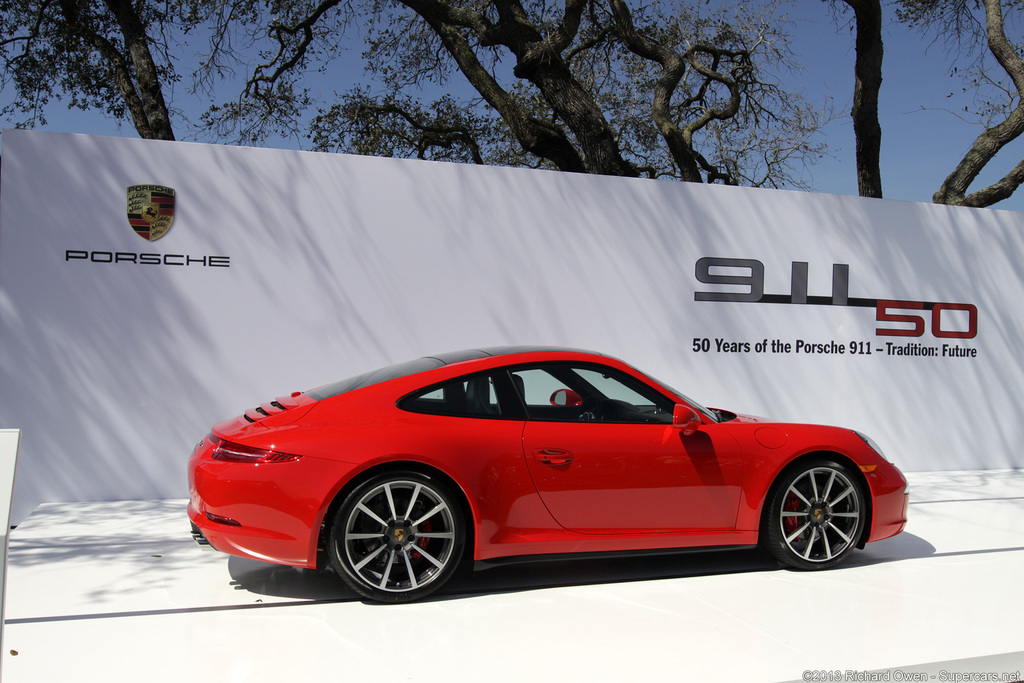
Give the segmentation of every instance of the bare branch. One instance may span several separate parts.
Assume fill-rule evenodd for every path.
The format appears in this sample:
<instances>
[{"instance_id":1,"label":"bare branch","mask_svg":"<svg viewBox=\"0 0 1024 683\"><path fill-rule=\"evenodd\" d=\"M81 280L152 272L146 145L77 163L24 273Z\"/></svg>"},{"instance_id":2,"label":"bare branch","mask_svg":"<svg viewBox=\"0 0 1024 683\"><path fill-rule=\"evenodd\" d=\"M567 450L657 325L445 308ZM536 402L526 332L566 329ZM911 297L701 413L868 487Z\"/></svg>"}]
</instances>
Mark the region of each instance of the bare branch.
<instances>
[{"instance_id":1,"label":"bare branch","mask_svg":"<svg viewBox=\"0 0 1024 683\"><path fill-rule=\"evenodd\" d=\"M1012 81L1016 90L1016 106L1002 122L987 128L977 137L971 147L933 197L933 202L971 206L989 206L1011 195L1024 180L1024 161L1018 164L1006 175L996 183L968 195L967 190L979 174L1001 149L1024 133L1024 61L1006 36L1001 3L997 0L983 0L986 18L986 33L989 50Z\"/></svg>"}]
</instances>

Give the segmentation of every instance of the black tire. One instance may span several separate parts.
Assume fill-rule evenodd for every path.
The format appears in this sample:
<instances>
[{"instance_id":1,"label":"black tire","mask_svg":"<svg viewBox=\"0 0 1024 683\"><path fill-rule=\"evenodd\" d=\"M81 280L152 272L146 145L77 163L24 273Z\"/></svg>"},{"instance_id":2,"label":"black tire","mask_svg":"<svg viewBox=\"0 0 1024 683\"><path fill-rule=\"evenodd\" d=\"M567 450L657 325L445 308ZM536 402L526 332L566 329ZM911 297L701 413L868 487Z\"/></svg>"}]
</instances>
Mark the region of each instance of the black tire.
<instances>
[{"instance_id":1,"label":"black tire","mask_svg":"<svg viewBox=\"0 0 1024 683\"><path fill-rule=\"evenodd\" d=\"M337 511L330 529L328 551L333 568L355 592L371 600L390 603L407 602L423 598L440 588L454 573L462 557L466 538L465 521L456 496L444 482L417 472L401 471L382 474L365 481L347 495Z\"/></svg>"},{"instance_id":2,"label":"black tire","mask_svg":"<svg viewBox=\"0 0 1024 683\"><path fill-rule=\"evenodd\" d=\"M765 513L762 539L767 550L776 560L785 565L802 570L817 570L831 567L842 561L857 545L867 519L867 507L863 491L856 476L848 467L831 460L812 460L788 472L773 486Z\"/></svg>"}]
</instances>

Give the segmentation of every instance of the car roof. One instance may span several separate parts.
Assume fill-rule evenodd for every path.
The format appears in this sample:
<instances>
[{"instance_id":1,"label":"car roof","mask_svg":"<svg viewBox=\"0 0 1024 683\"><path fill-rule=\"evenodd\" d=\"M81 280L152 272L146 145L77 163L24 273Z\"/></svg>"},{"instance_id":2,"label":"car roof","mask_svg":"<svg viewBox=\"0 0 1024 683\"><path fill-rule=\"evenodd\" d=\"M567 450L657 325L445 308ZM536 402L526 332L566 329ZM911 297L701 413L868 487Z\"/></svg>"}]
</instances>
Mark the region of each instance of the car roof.
<instances>
[{"instance_id":1,"label":"car roof","mask_svg":"<svg viewBox=\"0 0 1024 683\"><path fill-rule=\"evenodd\" d=\"M569 347L524 345L514 346L509 346L499 346L474 349L469 349L425 356L425 358L432 358L446 365L482 358L531 353L580 353L603 356L597 352Z\"/></svg>"},{"instance_id":2,"label":"car roof","mask_svg":"<svg viewBox=\"0 0 1024 683\"><path fill-rule=\"evenodd\" d=\"M501 346L458 351L422 357L415 360L384 367L304 392L310 397L319 401L360 389L395 380L414 376L455 364L476 360L534 353L558 353L583 354L608 357L601 353L561 347L527 346Z\"/></svg>"}]
</instances>

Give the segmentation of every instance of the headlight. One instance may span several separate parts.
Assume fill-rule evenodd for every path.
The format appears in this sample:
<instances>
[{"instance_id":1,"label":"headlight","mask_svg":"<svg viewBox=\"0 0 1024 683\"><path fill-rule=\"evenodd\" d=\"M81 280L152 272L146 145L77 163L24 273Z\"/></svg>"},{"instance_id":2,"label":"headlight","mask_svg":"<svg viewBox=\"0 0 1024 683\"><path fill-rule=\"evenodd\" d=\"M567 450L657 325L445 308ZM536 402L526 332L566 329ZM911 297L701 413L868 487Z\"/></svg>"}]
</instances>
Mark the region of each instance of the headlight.
<instances>
[{"instance_id":1,"label":"headlight","mask_svg":"<svg viewBox=\"0 0 1024 683\"><path fill-rule=\"evenodd\" d=\"M851 430L859 437L873 450L881 457L888 462L888 459L880 448L875 441L868 436L856 430Z\"/></svg>"}]
</instances>

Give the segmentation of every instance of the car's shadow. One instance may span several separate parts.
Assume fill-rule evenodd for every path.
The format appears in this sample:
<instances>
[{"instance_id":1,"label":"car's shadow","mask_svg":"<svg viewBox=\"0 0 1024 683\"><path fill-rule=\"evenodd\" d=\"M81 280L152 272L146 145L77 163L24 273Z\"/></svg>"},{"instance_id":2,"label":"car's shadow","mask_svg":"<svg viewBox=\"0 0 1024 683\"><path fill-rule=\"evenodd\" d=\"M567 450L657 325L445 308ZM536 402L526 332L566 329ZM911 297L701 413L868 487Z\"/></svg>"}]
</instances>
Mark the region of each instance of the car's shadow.
<instances>
[{"instance_id":1,"label":"car's shadow","mask_svg":"<svg viewBox=\"0 0 1024 683\"><path fill-rule=\"evenodd\" d=\"M443 594L449 597L543 589L616 583L776 570L779 564L757 549L737 550L689 552L659 555L603 557L554 561L543 561L490 568L459 579L446 586Z\"/></svg>"},{"instance_id":2,"label":"car's shadow","mask_svg":"<svg viewBox=\"0 0 1024 683\"><path fill-rule=\"evenodd\" d=\"M557 561L542 561L489 568L481 571L462 571L428 601L462 599L480 595L518 592L551 588L772 571L780 570L780 564L758 549L737 550L686 552L661 555L600 557ZM279 566L231 556L227 564L234 588L258 595L323 602L361 601L332 570L310 570ZM837 569L860 567L932 555L936 549L925 540L905 532L896 538L874 543L850 556Z\"/></svg>"}]
</instances>

